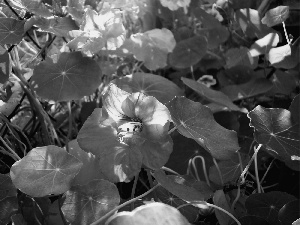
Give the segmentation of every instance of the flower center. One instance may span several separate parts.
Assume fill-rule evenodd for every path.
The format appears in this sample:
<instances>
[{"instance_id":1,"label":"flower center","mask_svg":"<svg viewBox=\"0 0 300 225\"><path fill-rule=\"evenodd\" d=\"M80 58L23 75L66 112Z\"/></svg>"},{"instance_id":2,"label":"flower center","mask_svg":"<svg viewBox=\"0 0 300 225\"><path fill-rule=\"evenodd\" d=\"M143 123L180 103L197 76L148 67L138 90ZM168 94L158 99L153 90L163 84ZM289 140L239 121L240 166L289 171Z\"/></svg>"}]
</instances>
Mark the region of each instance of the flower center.
<instances>
[{"instance_id":1,"label":"flower center","mask_svg":"<svg viewBox=\"0 0 300 225\"><path fill-rule=\"evenodd\" d=\"M143 124L141 120L138 118L130 118L130 121L124 123L118 127L117 132L118 139L120 142L125 144L125 139L128 138L132 138L133 135L141 132L143 128ZM124 121L128 121L127 119Z\"/></svg>"}]
</instances>

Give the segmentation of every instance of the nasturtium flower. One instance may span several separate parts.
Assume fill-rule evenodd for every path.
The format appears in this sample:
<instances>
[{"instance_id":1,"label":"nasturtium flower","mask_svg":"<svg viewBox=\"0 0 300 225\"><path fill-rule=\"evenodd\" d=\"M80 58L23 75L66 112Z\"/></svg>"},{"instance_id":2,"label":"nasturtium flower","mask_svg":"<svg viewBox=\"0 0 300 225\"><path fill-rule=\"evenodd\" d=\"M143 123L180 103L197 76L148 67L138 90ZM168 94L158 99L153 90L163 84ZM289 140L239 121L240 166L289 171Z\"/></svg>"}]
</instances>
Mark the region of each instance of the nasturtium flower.
<instances>
[{"instance_id":1,"label":"nasturtium flower","mask_svg":"<svg viewBox=\"0 0 300 225\"><path fill-rule=\"evenodd\" d=\"M151 169L159 169L166 163L173 148L173 143L171 138L168 134L169 124L171 119L170 114L166 106L161 103L155 98L151 96L147 96L141 92L131 93L126 92L120 89L114 84L110 84L107 91L103 96L103 105L102 109L96 109L87 120L80 131L77 139L80 146L83 150L94 153L99 159L101 170L112 182L123 181L127 181L137 174L143 165Z\"/></svg>"}]
</instances>

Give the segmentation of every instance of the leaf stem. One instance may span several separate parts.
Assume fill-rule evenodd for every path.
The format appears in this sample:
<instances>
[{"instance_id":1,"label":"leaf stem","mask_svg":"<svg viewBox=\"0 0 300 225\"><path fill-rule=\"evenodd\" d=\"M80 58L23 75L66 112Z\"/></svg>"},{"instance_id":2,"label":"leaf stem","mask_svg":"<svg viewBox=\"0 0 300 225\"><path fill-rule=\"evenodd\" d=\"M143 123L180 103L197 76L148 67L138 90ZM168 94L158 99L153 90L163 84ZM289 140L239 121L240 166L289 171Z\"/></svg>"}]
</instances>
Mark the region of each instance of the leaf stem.
<instances>
[{"instance_id":1,"label":"leaf stem","mask_svg":"<svg viewBox=\"0 0 300 225\"><path fill-rule=\"evenodd\" d=\"M219 175L222 187L223 185L224 187L224 183L223 179L222 174L219 167L217 162L215 158L213 158L213 161L215 165Z\"/></svg>"},{"instance_id":2,"label":"leaf stem","mask_svg":"<svg viewBox=\"0 0 300 225\"><path fill-rule=\"evenodd\" d=\"M177 129L177 126L175 126L170 130L168 132L169 135Z\"/></svg>"},{"instance_id":3,"label":"leaf stem","mask_svg":"<svg viewBox=\"0 0 300 225\"><path fill-rule=\"evenodd\" d=\"M67 102L68 112L68 121L69 119L68 124L69 122L68 127L68 131L66 145L66 149L68 153L69 151L69 144L68 144L71 139L72 131L73 120L72 116L71 101L69 101Z\"/></svg>"},{"instance_id":4,"label":"leaf stem","mask_svg":"<svg viewBox=\"0 0 300 225\"><path fill-rule=\"evenodd\" d=\"M131 202L133 202L147 195L157 188L157 187L161 185L159 184L156 185L143 194L132 199L118 206L104 215L104 216L92 223L89 225L100 225L102 223L103 225L103 222L107 219L116 211L129 204L131 204Z\"/></svg>"},{"instance_id":5,"label":"leaf stem","mask_svg":"<svg viewBox=\"0 0 300 225\"><path fill-rule=\"evenodd\" d=\"M193 166L195 163L194 161L199 158L200 159L202 160L202 165L203 171L206 181L206 182L208 185L209 186L210 186L210 182L208 176L206 168L205 159L201 156L199 155L194 157L192 163L193 161ZM194 167L195 171L196 171L196 170Z\"/></svg>"},{"instance_id":6,"label":"leaf stem","mask_svg":"<svg viewBox=\"0 0 300 225\"><path fill-rule=\"evenodd\" d=\"M257 158L257 154L257 153L253 155L255 155L254 160L255 170L255 174L256 178L257 186L258 193L261 193L261 185L259 180L258 167ZM255 152L258 152L256 151L257 149L255 148Z\"/></svg>"},{"instance_id":7,"label":"leaf stem","mask_svg":"<svg viewBox=\"0 0 300 225\"><path fill-rule=\"evenodd\" d=\"M168 172L172 173L176 175L178 175L180 174L175 171L167 167L163 166L162 169Z\"/></svg>"},{"instance_id":8,"label":"leaf stem","mask_svg":"<svg viewBox=\"0 0 300 225\"><path fill-rule=\"evenodd\" d=\"M284 31L285 37L287 41L287 42L290 46L291 42L291 40L290 42L286 29L284 20L282 23Z\"/></svg>"},{"instance_id":9,"label":"leaf stem","mask_svg":"<svg viewBox=\"0 0 300 225\"><path fill-rule=\"evenodd\" d=\"M8 146L4 139L0 136L0 139L1 141L11 154L15 156L18 160L22 160L21 159L17 154L17 153L10 148L10 146Z\"/></svg>"},{"instance_id":10,"label":"leaf stem","mask_svg":"<svg viewBox=\"0 0 300 225\"><path fill-rule=\"evenodd\" d=\"M131 193L131 199L133 199L135 194L137 183L139 175L140 174L137 174L134 179L134 181ZM134 200L131 204L131 212L134 208Z\"/></svg>"}]
</instances>

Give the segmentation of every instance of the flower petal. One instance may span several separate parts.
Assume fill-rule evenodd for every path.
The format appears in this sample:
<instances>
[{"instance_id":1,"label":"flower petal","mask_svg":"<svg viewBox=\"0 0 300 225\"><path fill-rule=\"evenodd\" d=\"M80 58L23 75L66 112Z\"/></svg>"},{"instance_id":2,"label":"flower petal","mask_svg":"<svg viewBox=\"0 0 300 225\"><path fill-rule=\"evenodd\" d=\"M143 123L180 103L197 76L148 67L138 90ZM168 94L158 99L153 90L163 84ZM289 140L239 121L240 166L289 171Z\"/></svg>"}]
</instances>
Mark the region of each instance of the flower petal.
<instances>
[{"instance_id":1,"label":"flower petal","mask_svg":"<svg viewBox=\"0 0 300 225\"><path fill-rule=\"evenodd\" d=\"M111 117L116 121L123 118L124 117L124 113L122 109L122 104L125 99L130 95L129 93L124 91L120 89L114 84L110 84L107 90L103 96L103 108L105 108L110 117Z\"/></svg>"},{"instance_id":2,"label":"flower petal","mask_svg":"<svg viewBox=\"0 0 300 225\"><path fill-rule=\"evenodd\" d=\"M169 157L173 150L173 143L172 138L168 135L163 142L152 142L148 140L144 142L144 144L139 148L141 148L141 152L143 156L143 164L151 169L155 170L159 169L166 164L169 158Z\"/></svg>"}]
</instances>

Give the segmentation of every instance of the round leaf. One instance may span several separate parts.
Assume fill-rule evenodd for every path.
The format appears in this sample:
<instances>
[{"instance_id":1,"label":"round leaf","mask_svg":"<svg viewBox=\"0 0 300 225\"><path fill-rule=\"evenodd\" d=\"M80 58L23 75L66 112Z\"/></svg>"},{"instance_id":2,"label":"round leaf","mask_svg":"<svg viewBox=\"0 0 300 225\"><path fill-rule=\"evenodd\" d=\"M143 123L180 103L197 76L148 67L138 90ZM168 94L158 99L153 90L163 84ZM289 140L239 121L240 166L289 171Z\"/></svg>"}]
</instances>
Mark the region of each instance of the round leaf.
<instances>
[{"instance_id":1,"label":"round leaf","mask_svg":"<svg viewBox=\"0 0 300 225\"><path fill-rule=\"evenodd\" d=\"M289 6L278 6L278 7L271 9L268 11L267 11L265 15L262 19L262 23L268 25L266 26L271 27L281 23L285 21L289 16Z\"/></svg>"},{"instance_id":2,"label":"round leaf","mask_svg":"<svg viewBox=\"0 0 300 225\"><path fill-rule=\"evenodd\" d=\"M90 182L85 185L78 185L74 186L66 193L66 197L61 208L64 215L66 219L74 225L88 225L105 215L105 214L119 205L120 199L118 190L116 186L108 181L104 180L95 180Z\"/></svg>"},{"instance_id":3,"label":"round leaf","mask_svg":"<svg viewBox=\"0 0 300 225\"><path fill-rule=\"evenodd\" d=\"M165 204L156 202L154 203L150 203L143 206L137 208L131 212L124 212L118 213L113 216L106 221L105 225L133 225L137 224L142 225L151 225L155 224L174 225L189 225L189 224L185 217L175 208Z\"/></svg>"},{"instance_id":4,"label":"round leaf","mask_svg":"<svg viewBox=\"0 0 300 225\"><path fill-rule=\"evenodd\" d=\"M31 78L33 87L39 96L56 101L65 101L76 100L81 98L87 95L91 95L101 83L101 71L97 63L92 59L84 56L79 52L71 52L69 53L65 52L60 55L57 63L53 63L53 61L49 58L35 67L32 78Z\"/></svg>"},{"instance_id":5,"label":"round leaf","mask_svg":"<svg viewBox=\"0 0 300 225\"><path fill-rule=\"evenodd\" d=\"M222 160L230 159L235 152L239 150L237 135L235 131L228 130L218 124L214 119L213 115L211 111L208 107L204 106L200 103L192 101L184 97L175 97L172 101L167 104L167 106L171 114L173 122L175 123L178 130L181 134L189 138L202 142L214 158Z\"/></svg>"},{"instance_id":6,"label":"round leaf","mask_svg":"<svg viewBox=\"0 0 300 225\"><path fill-rule=\"evenodd\" d=\"M18 44L22 39L24 32L24 21L17 20L12 18L0 18L0 43L1 45L8 44Z\"/></svg>"},{"instance_id":7,"label":"round leaf","mask_svg":"<svg viewBox=\"0 0 300 225\"><path fill-rule=\"evenodd\" d=\"M289 194L282 192L275 191L271 192L258 194L253 194L248 197L245 203L245 208L246 206L247 211L250 215L254 215L259 216L267 220L270 224L275 225L281 225L280 221L278 219L278 213L281 208L282 207L287 203L296 199L295 197Z\"/></svg>"},{"instance_id":8,"label":"round leaf","mask_svg":"<svg viewBox=\"0 0 300 225\"><path fill-rule=\"evenodd\" d=\"M113 82L121 89L127 92L132 93L137 92L141 92L147 95L155 97L159 101L164 104L170 101L176 96L182 96L183 94L182 90L175 84L167 79L161 76L156 75L147 73L133 73L135 74L125 76L119 79L115 79Z\"/></svg>"},{"instance_id":9,"label":"round leaf","mask_svg":"<svg viewBox=\"0 0 300 225\"><path fill-rule=\"evenodd\" d=\"M170 55L170 58L169 58L171 66L182 69L187 68L194 65L200 61L203 58L206 53L207 47L207 39L203 36L194 36L194 37L187 39L181 41L177 43L173 51Z\"/></svg>"},{"instance_id":10,"label":"round leaf","mask_svg":"<svg viewBox=\"0 0 300 225\"><path fill-rule=\"evenodd\" d=\"M25 157L18 161L14 163L11 168L10 175L12 179L14 185L23 192L33 197L42 197L51 194L62 194L70 188L70 184L75 175L78 173L82 165L80 161L68 153L63 149L52 145L47 146L32 149Z\"/></svg>"}]
</instances>

